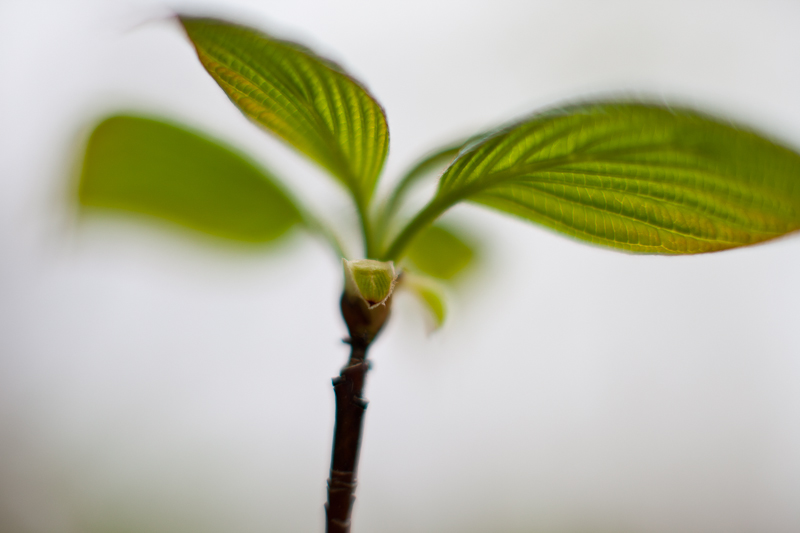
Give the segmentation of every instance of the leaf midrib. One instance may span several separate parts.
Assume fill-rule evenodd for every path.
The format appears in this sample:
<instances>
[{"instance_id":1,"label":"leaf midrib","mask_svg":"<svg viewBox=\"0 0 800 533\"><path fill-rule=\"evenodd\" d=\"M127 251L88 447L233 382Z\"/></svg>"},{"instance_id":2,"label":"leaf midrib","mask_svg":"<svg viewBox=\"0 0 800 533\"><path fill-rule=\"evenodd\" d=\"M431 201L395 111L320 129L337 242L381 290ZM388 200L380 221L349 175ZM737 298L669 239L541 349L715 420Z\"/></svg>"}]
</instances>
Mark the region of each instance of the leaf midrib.
<instances>
[{"instance_id":1,"label":"leaf midrib","mask_svg":"<svg viewBox=\"0 0 800 533\"><path fill-rule=\"evenodd\" d=\"M643 223L652 224L640 218L613 211L612 209L592 204L586 204L569 199L550 191L544 190L535 186L539 184L552 184L552 182L538 182L519 182L518 184L523 187L535 189L538 193L559 199L560 202L597 210L607 212L624 219L634 220ZM652 202L666 208L672 206L687 210L687 205L678 202L647 195L626 193L639 198L646 198ZM703 212L698 213L703 216L736 228L746 230L748 226L739 221L732 220L715 213ZM590 189L599 191L608 192L608 190L600 187L592 186L574 186L571 188L582 189ZM499 191L488 190L479 194L489 195L498 197ZM773 234L775 231L763 230L760 232ZM663 226L654 226L663 228L667 229ZM683 211L682 214L688 214Z\"/></svg>"},{"instance_id":2,"label":"leaf midrib","mask_svg":"<svg viewBox=\"0 0 800 533\"><path fill-rule=\"evenodd\" d=\"M741 245L743 241L730 241L722 239L702 237L657 225L635 218L623 216L603 208L592 206L596 210L613 214L621 218L634 221L648 227L683 237L705 242L716 243L724 243L736 246ZM526 209L534 211L543 217L554 221L564 226L569 227L574 231L594 236L598 238L602 237L576 228L567 224L560 220L520 202L513 198L497 196L489 192L485 195L507 202L516 204ZM556 199L560 202L564 202L561 198L542 190L542 194ZM761 234L779 236L784 233L779 232L763 231ZM606 238L606 240L620 243L625 243L611 238Z\"/></svg>"},{"instance_id":3,"label":"leaf midrib","mask_svg":"<svg viewBox=\"0 0 800 533\"><path fill-rule=\"evenodd\" d=\"M614 188L603 188L597 185L566 183L556 180L542 179L532 179L512 182L524 186L535 184L549 184L575 188L588 188L623 194L667 202L680 206L687 207L684 204L654 195ZM762 205L766 204L785 215L787 211L792 211L777 197L762 194L763 195L751 195L752 202L744 203L733 198L718 196L719 203L728 203L744 209L751 209L755 205ZM646 179L626 176L621 176L617 174L597 172L575 172L556 168L545 171L539 171L533 175L548 173L571 174L577 176L605 177L622 181L654 185L666 185L660 181L650 181ZM713 193L686 185L665 184L670 186L670 190L692 193L693 192L708 199L713 199Z\"/></svg>"}]
</instances>

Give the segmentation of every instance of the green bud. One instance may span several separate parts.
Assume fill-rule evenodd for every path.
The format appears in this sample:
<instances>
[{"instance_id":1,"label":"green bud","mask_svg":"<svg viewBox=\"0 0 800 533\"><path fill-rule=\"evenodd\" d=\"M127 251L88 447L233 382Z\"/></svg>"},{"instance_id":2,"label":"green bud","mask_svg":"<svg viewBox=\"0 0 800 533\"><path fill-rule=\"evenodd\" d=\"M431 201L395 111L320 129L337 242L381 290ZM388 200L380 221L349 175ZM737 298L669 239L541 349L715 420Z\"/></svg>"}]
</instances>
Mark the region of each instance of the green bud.
<instances>
[{"instance_id":1,"label":"green bud","mask_svg":"<svg viewBox=\"0 0 800 533\"><path fill-rule=\"evenodd\" d=\"M392 262L383 262L364 259L352 261L343 260L345 279L345 287L341 301L342 314L350 334L349 342L355 346L360 345L364 349L371 343L380 331L390 315L392 293L398 280Z\"/></svg>"},{"instance_id":2,"label":"green bud","mask_svg":"<svg viewBox=\"0 0 800 533\"><path fill-rule=\"evenodd\" d=\"M349 261L343 258L345 277L345 292L348 297L357 297L363 300L370 310L385 304L393 292L397 279L393 262L384 262L367 259Z\"/></svg>"}]
</instances>

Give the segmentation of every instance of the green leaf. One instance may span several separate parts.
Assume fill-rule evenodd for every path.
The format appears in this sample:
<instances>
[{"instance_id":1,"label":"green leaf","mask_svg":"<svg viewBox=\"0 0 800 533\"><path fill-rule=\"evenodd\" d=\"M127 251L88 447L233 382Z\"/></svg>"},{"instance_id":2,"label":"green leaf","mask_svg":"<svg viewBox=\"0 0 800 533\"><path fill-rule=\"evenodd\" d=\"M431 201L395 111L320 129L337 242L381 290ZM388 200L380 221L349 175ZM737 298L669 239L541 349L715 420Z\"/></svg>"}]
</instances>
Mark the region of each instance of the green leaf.
<instances>
[{"instance_id":1,"label":"green leaf","mask_svg":"<svg viewBox=\"0 0 800 533\"><path fill-rule=\"evenodd\" d=\"M429 312L434 322L434 329L438 329L443 325L447 312L444 295L439 287L427 280L407 272L403 274L401 286L411 291Z\"/></svg>"},{"instance_id":2,"label":"green leaf","mask_svg":"<svg viewBox=\"0 0 800 533\"><path fill-rule=\"evenodd\" d=\"M443 279L451 279L463 270L471 261L475 253L472 247L454 232L440 225L432 225L419 233L408 248L406 256L419 271L436 278Z\"/></svg>"},{"instance_id":3,"label":"green leaf","mask_svg":"<svg viewBox=\"0 0 800 533\"><path fill-rule=\"evenodd\" d=\"M276 39L256 30L218 20L181 16L180 20L204 67L245 115L275 134L329 171L350 190L360 210L364 210L369 203L387 154L389 137L385 116L381 107L365 89L338 66L295 43Z\"/></svg>"},{"instance_id":4,"label":"green leaf","mask_svg":"<svg viewBox=\"0 0 800 533\"><path fill-rule=\"evenodd\" d=\"M209 234L240 241L258 243L274 240L302 219L298 210L282 190L273 182L273 178L240 155L216 142L180 127L157 120L135 116L117 115L106 119L98 125L89 138L79 185L79 201L85 206L118 209L157 216Z\"/></svg>"},{"instance_id":5,"label":"green leaf","mask_svg":"<svg viewBox=\"0 0 800 533\"><path fill-rule=\"evenodd\" d=\"M691 110L628 102L600 102L561 109L537 115L469 142L442 176L436 197L396 239L385 258L397 259L415 233L452 205L464 200L480 203L524 218L586 241L629 251L672 254L712 252L770 240L800 228L800 155L748 130Z\"/></svg>"}]
</instances>

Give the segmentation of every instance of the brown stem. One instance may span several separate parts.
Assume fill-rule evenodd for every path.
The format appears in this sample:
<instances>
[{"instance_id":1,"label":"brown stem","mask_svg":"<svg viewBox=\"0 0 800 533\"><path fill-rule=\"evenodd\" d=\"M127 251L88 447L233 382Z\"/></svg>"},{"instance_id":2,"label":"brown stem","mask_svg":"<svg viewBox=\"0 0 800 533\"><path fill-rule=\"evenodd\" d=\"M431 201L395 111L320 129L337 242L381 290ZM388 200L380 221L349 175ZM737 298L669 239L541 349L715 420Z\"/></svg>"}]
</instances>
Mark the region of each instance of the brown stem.
<instances>
[{"instance_id":1,"label":"brown stem","mask_svg":"<svg viewBox=\"0 0 800 533\"><path fill-rule=\"evenodd\" d=\"M330 476L328 483L328 502L326 509L328 533L350 533L350 517L356 484L356 473L364 415L368 403L362 397L364 381L369 364L366 360L367 346L350 339L352 350L349 362L342 370L338 378L334 378L333 383L336 400L336 415Z\"/></svg>"},{"instance_id":2,"label":"brown stem","mask_svg":"<svg viewBox=\"0 0 800 533\"><path fill-rule=\"evenodd\" d=\"M364 414L368 403L363 398L364 380L369 367L367 352L370 345L388 317L390 302L370 310L362 299L343 295L341 303L343 316L350 332L350 338L345 341L351 345L351 354L348 362L342 369L338 378L333 379L336 409L330 477L328 481L328 501L325 507L327 520L326 533L350 533L350 520L356 484L356 474Z\"/></svg>"}]
</instances>

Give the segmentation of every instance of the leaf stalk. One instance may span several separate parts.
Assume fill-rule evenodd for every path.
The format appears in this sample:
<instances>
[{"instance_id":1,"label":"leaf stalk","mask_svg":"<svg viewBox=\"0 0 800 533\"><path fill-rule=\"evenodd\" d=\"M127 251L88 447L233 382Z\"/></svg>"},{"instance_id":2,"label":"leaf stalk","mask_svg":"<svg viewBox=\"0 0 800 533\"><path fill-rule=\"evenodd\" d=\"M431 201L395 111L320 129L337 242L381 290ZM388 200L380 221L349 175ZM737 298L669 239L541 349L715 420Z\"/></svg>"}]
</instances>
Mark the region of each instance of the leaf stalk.
<instances>
[{"instance_id":1,"label":"leaf stalk","mask_svg":"<svg viewBox=\"0 0 800 533\"><path fill-rule=\"evenodd\" d=\"M381 255L380 260L385 261L398 261L402 256L406 248L417 234L429 225L445 211L458 201L458 198L452 199L448 197L435 197L412 219L398 235L387 249L386 252Z\"/></svg>"}]
</instances>

